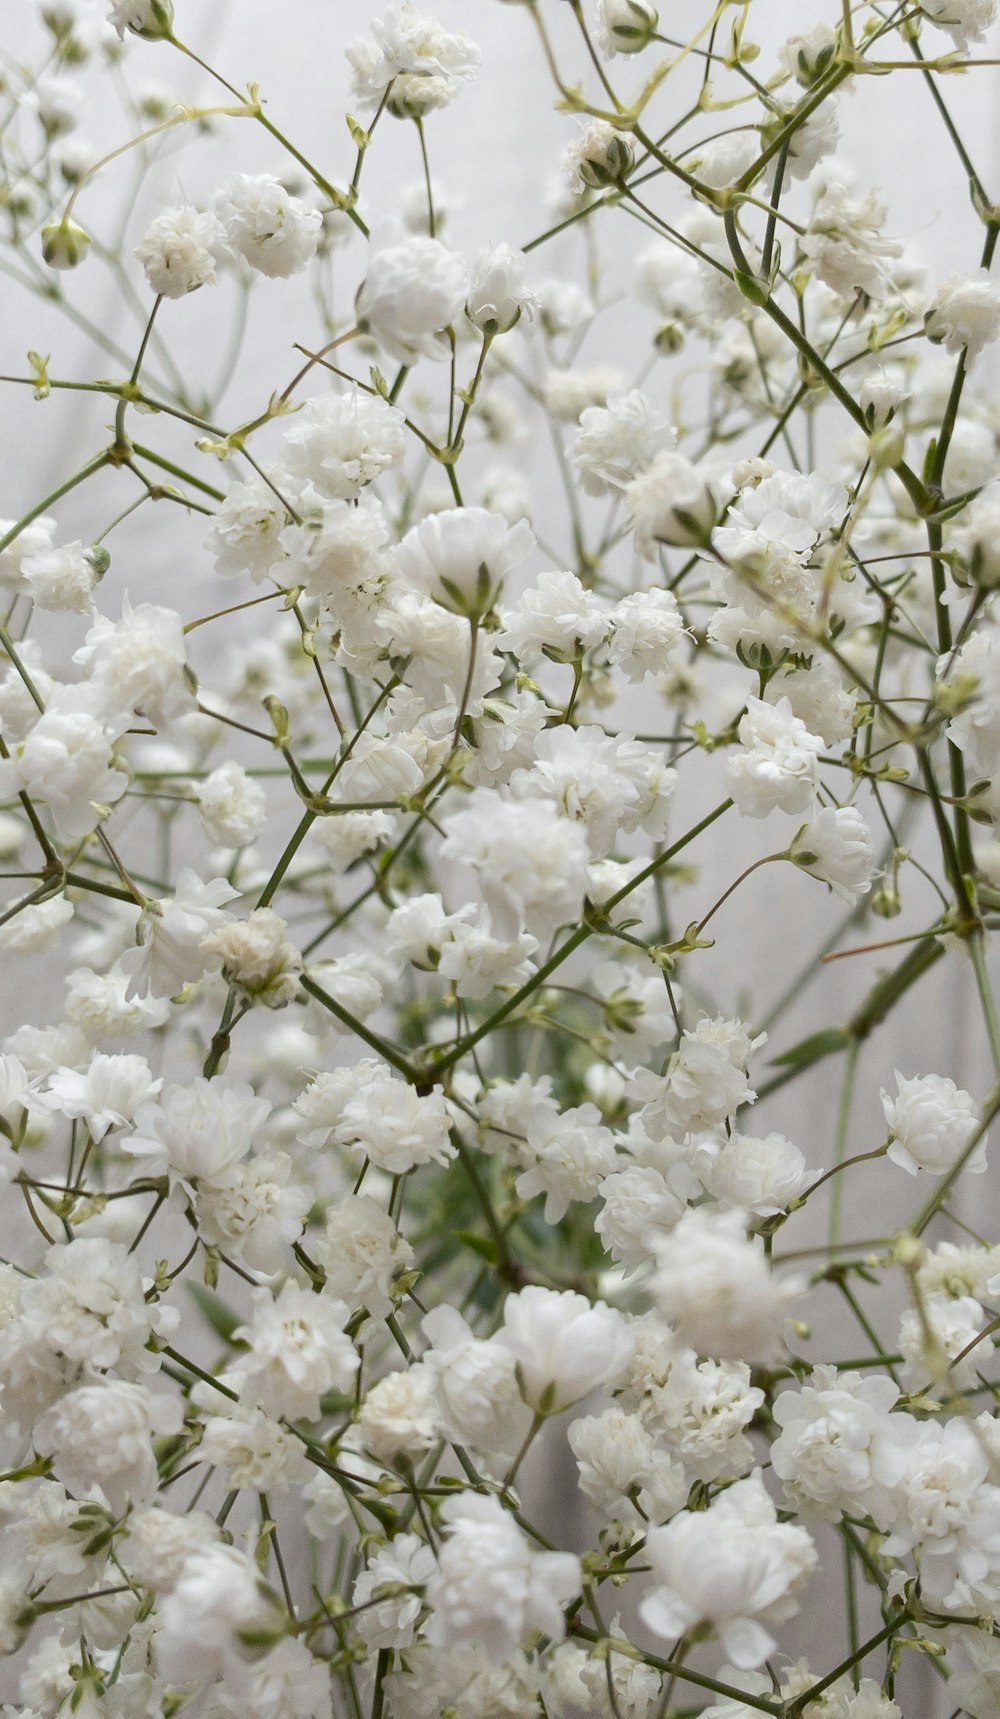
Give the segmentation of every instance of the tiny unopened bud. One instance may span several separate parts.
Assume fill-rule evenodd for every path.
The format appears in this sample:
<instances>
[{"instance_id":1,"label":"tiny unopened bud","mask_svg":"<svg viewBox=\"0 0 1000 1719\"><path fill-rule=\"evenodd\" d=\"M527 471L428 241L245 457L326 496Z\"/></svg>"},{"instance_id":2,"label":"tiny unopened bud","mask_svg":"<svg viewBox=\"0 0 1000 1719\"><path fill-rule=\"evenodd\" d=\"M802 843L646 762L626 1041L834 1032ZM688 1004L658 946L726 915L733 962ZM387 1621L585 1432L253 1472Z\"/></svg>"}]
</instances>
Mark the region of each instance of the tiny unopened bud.
<instances>
[{"instance_id":1,"label":"tiny unopened bud","mask_svg":"<svg viewBox=\"0 0 1000 1719\"><path fill-rule=\"evenodd\" d=\"M866 378L861 387L859 398L859 403L869 430L881 429L892 420L899 408L909 397L899 386L897 382L880 369Z\"/></svg>"},{"instance_id":2,"label":"tiny unopened bud","mask_svg":"<svg viewBox=\"0 0 1000 1719\"><path fill-rule=\"evenodd\" d=\"M605 53L619 55L638 53L647 47L655 35L659 22L657 10L648 0L601 0L598 10L598 29L600 46Z\"/></svg>"},{"instance_id":3,"label":"tiny unopened bud","mask_svg":"<svg viewBox=\"0 0 1000 1719\"><path fill-rule=\"evenodd\" d=\"M805 32L789 38L782 48L780 57L785 68L793 74L802 87L809 88L831 67L837 51L837 33L828 23L815 24Z\"/></svg>"},{"instance_id":4,"label":"tiny unopened bud","mask_svg":"<svg viewBox=\"0 0 1000 1719\"><path fill-rule=\"evenodd\" d=\"M41 238L43 259L51 268L62 270L73 269L83 262L90 249L91 241L89 234L75 222L64 219L46 225L42 230Z\"/></svg>"},{"instance_id":5,"label":"tiny unopened bud","mask_svg":"<svg viewBox=\"0 0 1000 1719\"><path fill-rule=\"evenodd\" d=\"M109 552L102 544L92 544L84 553L84 558L93 569L96 581L102 579L110 566L111 558Z\"/></svg>"},{"instance_id":6,"label":"tiny unopened bud","mask_svg":"<svg viewBox=\"0 0 1000 1719\"><path fill-rule=\"evenodd\" d=\"M566 153L566 161L577 190L604 189L620 183L634 166L634 153L630 139L604 120L595 120L588 124Z\"/></svg>"},{"instance_id":7,"label":"tiny unopened bud","mask_svg":"<svg viewBox=\"0 0 1000 1719\"><path fill-rule=\"evenodd\" d=\"M671 355L681 350L685 340L685 332L683 327L678 321L668 321L661 325L654 338L654 344L658 351L667 355Z\"/></svg>"},{"instance_id":8,"label":"tiny unopened bud","mask_svg":"<svg viewBox=\"0 0 1000 1719\"><path fill-rule=\"evenodd\" d=\"M891 886L884 886L873 893L870 902L871 909L876 915L887 919L897 916L901 910L901 900L898 890Z\"/></svg>"}]
</instances>

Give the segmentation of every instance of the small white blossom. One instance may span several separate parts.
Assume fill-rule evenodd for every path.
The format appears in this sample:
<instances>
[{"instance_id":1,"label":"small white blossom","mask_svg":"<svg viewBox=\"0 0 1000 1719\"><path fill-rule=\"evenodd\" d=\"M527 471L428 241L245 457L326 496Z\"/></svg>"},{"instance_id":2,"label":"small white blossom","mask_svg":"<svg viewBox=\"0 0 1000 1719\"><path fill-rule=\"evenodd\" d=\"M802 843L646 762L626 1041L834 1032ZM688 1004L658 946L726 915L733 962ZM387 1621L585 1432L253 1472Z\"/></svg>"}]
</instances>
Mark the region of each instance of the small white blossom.
<instances>
[{"instance_id":1,"label":"small white blossom","mask_svg":"<svg viewBox=\"0 0 1000 1719\"><path fill-rule=\"evenodd\" d=\"M202 286L215 283L217 264L228 250L225 229L214 214L185 204L166 210L152 222L134 253L144 268L149 285L156 294L170 298L180 298Z\"/></svg>"},{"instance_id":2,"label":"small white blossom","mask_svg":"<svg viewBox=\"0 0 1000 1719\"><path fill-rule=\"evenodd\" d=\"M401 364L412 365L421 355L442 360L451 351L444 332L462 312L469 291L466 263L434 238L409 237L389 226L377 236L379 242L370 253L368 269L356 300L358 323L369 329L383 348Z\"/></svg>"},{"instance_id":3,"label":"small white blossom","mask_svg":"<svg viewBox=\"0 0 1000 1719\"><path fill-rule=\"evenodd\" d=\"M322 214L287 192L278 179L270 175L234 174L220 187L214 199L214 207L230 246L259 272L272 278L284 278L301 271L315 254L322 224Z\"/></svg>"},{"instance_id":4,"label":"small white blossom","mask_svg":"<svg viewBox=\"0 0 1000 1719\"><path fill-rule=\"evenodd\" d=\"M972 276L952 275L940 286L925 317L925 330L932 341L944 344L946 350L953 353L965 351L967 363L972 364L984 348L1000 337L1000 286L983 270Z\"/></svg>"},{"instance_id":5,"label":"small white blossom","mask_svg":"<svg viewBox=\"0 0 1000 1719\"><path fill-rule=\"evenodd\" d=\"M708 1623L716 1631L726 1655L739 1668L760 1666L777 1644L763 1624L782 1621L798 1611L797 1592L819 1562L810 1534L797 1525L779 1523L758 1471L716 1497L706 1513L682 1512L665 1526L650 1530L646 1541L656 1584L639 1607L643 1620L659 1637L673 1641L698 1623Z\"/></svg>"},{"instance_id":6,"label":"small white blossom","mask_svg":"<svg viewBox=\"0 0 1000 1719\"><path fill-rule=\"evenodd\" d=\"M889 1158L912 1175L923 1169L939 1175L951 1170L979 1131L979 1109L971 1095L949 1078L932 1074L907 1078L896 1070L897 1095L893 1098L883 1089L880 1094L883 1112L890 1133ZM968 1173L983 1173L987 1168L986 1150L987 1138L984 1132L962 1166Z\"/></svg>"},{"instance_id":7,"label":"small white blossom","mask_svg":"<svg viewBox=\"0 0 1000 1719\"><path fill-rule=\"evenodd\" d=\"M230 1370L230 1378L239 1389L242 1400L276 1418L316 1420L321 1412L321 1399L327 1392L349 1390L360 1359L344 1329L350 1311L343 1302L331 1296L303 1290L289 1279L275 1298L269 1288L255 1291L252 1323L238 1328L233 1335L248 1345Z\"/></svg>"},{"instance_id":8,"label":"small white blossom","mask_svg":"<svg viewBox=\"0 0 1000 1719\"><path fill-rule=\"evenodd\" d=\"M437 1649L464 1643L480 1645L489 1659L498 1662L508 1658L527 1630L540 1631L557 1642L566 1633L562 1607L580 1591L580 1561L572 1554L534 1551L496 1498L464 1492L441 1509L450 1530L438 1553L438 1567L427 1586L426 1597L432 1611L425 1638Z\"/></svg>"}]
</instances>

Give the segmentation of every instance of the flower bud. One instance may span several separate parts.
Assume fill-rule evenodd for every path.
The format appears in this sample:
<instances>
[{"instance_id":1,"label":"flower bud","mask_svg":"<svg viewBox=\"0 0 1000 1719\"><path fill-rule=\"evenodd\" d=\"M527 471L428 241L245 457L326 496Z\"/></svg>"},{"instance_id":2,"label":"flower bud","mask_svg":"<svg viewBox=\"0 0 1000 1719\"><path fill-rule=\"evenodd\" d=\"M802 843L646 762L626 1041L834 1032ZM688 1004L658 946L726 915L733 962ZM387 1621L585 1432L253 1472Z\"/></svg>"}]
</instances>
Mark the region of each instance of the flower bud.
<instances>
[{"instance_id":1,"label":"flower bud","mask_svg":"<svg viewBox=\"0 0 1000 1719\"><path fill-rule=\"evenodd\" d=\"M46 263L54 269L67 270L75 268L84 260L91 246L90 236L81 226L64 218L58 222L51 222L42 229L42 254Z\"/></svg>"},{"instance_id":2,"label":"flower bud","mask_svg":"<svg viewBox=\"0 0 1000 1719\"><path fill-rule=\"evenodd\" d=\"M971 580L983 590L994 590L1000 587L1000 483L994 482L986 486L974 499L965 513L966 523L953 533L953 544L965 556Z\"/></svg>"},{"instance_id":3,"label":"flower bud","mask_svg":"<svg viewBox=\"0 0 1000 1719\"><path fill-rule=\"evenodd\" d=\"M603 189L620 183L634 166L634 153L630 140L613 126L602 120L596 120L588 124L566 153L566 162L576 190Z\"/></svg>"},{"instance_id":4,"label":"flower bud","mask_svg":"<svg viewBox=\"0 0 1000 1719\"><path fill-rule=\"evenodd\" d=\"M783 66L791 72L802 87L809 88L816 83L831 66L837 52L837 33L828 23L818 23L803 33L790 37L783 46L780 56Z\"/></svg>"},{"instance_id":5,"label":"flower bud","mask_svg":"<svg viewBox=\"0 0 1000 1719\"><path fill-rule=\"evenodd\" d=\"M598 11L598 34L601 50L610 55L621 55L638 53L647 47L654 36L658 25L658 13L649 0L600 0Z\"/></svg>"},{"instance_id":6,"label":"flower bud","mask_svg":"<svg viewBox=\"0 0 1000 1719\"><path fill-rule=\"evenodd\" d=\"M882 429L891 421L900 407L909 397L899 386L896 380L881 369L867 377L862 385L859 396L859 403L869 430Z\"/></svg>"},{"instance_id":7,"label":"flower bud","mask_svg":"<svg viewBox=\"0 0 1000 1719\"><path fill-rule=\"evenodd\" d=\"M719 515L718 501L710 480L680 454L668 450L659 455L645 473L627 485L624 493L627 509L636 534L636 548L645 558L653 558L661 544L683 547L700 547L708 544Z\"/></svg>"}]
</instances>

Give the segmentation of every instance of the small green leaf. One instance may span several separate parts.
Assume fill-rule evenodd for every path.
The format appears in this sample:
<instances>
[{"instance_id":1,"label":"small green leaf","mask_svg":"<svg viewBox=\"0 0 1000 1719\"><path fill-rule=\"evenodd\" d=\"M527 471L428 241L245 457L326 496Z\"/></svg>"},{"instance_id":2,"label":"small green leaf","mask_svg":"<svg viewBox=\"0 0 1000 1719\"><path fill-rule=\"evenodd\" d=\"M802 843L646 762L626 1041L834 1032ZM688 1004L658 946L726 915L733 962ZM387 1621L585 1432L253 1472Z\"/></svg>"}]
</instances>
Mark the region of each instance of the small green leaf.
<instances>
[{"instance_id":1,"label":"small green leaf","mask_svg":"<svg viewBox=\"0 0 1000 1719\"><path fill-rule=\"evenodd\" d=\"M492 1239L478 1235L474 1232L462 1231L452 1232L453 1239L466 1247L491 1264L497 1264L500 1256L496 1244Z\"/></svg>"},{"instance_id":2,"label":"small green leaf","mask_svg":"<svg viewBox=\"0 0 1000 1719\"><path fill-rule=\"evenodd\" d=\"M234 1312L220 1296L202 1285L188 1282L187 1288L197 1305L204 1319L224 1343L231 1344L233 1340L233 1333L242 1322L240 1315Z\"/></svg>"},{"instance_id":3,"label":"small green leaf","mask_svg":"<svg viewBox=\"0 0 1000 1719\"><path fill-rule=\"evenodd\" d=\"M836 1027L822 1030L807 1037L780 1055L770 1060L773 1066L806 1067L828 1056L847 1049L851 1035L843 1028Z\"/></svg>"}]
</instances>

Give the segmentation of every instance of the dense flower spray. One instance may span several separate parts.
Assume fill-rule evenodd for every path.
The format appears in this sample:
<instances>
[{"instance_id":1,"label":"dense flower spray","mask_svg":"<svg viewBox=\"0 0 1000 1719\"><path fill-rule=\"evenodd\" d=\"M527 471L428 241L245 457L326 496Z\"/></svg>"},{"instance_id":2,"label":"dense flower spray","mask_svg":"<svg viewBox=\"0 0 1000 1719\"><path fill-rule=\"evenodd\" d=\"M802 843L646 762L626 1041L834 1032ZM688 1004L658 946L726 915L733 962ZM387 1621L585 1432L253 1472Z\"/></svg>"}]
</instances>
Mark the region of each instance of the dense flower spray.
<instances>
[{"instance_id":1,"label":"dense flower spray","mask_svg":"<svg viewBox=\"0 0 1000 1719\"><path fill-rule=\"evenodd\" d=\"M0 262L7 284L8 489L0 525L0 952L9 972L0 1051L0 1652L11 1719L681 1719L892 1719L933 1709L1000 1719L1000 1256L987 1172L1000 1102L1000 1033L991 938L1000 920L1000 426L990 380L1000 332L996 198L954 92L996 82L997 0L820 0L810 9L586 0L479 0L492 53L417 0L386 0L358 32L303 41L295 6L269 22L274 58L247 65L239 11L168 0L32 0L0 78ZM921 254L905 155L858 158L861 95L898 87L938 141L918 200L970 235ZM530 173L511 171L513 134L532 138ZM503 111L502 149L480 116Z\"/></svg>"}]
</instances>

